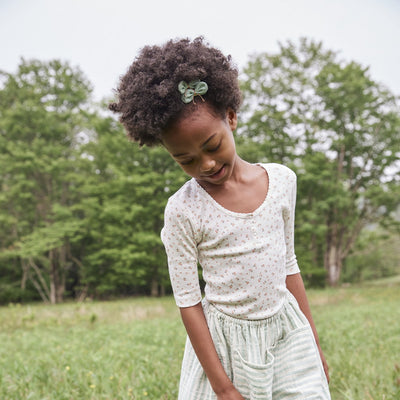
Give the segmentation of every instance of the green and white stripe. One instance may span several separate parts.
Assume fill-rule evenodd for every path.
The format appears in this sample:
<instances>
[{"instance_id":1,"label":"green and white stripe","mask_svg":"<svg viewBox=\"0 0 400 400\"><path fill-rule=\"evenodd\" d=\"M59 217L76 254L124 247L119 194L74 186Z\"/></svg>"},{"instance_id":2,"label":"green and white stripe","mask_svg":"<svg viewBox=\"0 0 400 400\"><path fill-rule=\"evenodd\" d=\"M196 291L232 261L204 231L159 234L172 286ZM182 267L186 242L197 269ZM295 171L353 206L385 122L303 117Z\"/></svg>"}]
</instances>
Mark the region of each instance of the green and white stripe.
<instances>
[{"instance_id":1,"label":"green and white stripe","mask_svg":"<svg viewBox=\"0 0 400 400\"><path fill-rule=\"evenodd\" d=\"M203 300L203 306L213 340L220 358L225 370L235 386L246 400L270 400L291 399L302 400L311 399L326 400L330 399L328 386L318 351L309 323L300 310L294 297L289 292L287 301L279 312L270 318L264 320L254 321L242 320L228 316L220 312ZM186 345L182 368L179 396L178 400L217 400L215 395L188 339Z\"/></svg>"}]
</instances>

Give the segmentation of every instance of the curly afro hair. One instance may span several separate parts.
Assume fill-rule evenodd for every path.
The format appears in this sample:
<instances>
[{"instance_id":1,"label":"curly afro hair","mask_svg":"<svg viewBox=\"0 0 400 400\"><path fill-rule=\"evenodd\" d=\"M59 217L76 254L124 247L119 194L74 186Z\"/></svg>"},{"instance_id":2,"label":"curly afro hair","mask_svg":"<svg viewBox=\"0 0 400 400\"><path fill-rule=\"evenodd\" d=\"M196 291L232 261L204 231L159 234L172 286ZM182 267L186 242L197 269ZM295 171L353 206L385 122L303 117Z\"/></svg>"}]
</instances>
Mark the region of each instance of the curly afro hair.
<instances>
[{"instance_id":1,"label":"curly afro hair","mask_svg":"<svg viewBox=\"0 0 400 400\"><path fill-rule=\"evenodd\" d=\"M176 121L194 111L203 102L199 100L188 104L183 103L178 88L179 82L183 80L189 82L198 79L207 83L209 92L202 96L206 104L215 115L225 118L228 107L238 112L241 101L241 95L238 82L238 71L232 61L230 56L226 57L217 49L204 42L201 36L192 41L188 39L171 40L161 46L147 46L143 48L125 75L121 77L117 91L118 101L110 104L109 109L120 114L120 121L124 126L130 138L142 145L152 146L161 143L162 134Z\"/></svg>"}]
</instances>

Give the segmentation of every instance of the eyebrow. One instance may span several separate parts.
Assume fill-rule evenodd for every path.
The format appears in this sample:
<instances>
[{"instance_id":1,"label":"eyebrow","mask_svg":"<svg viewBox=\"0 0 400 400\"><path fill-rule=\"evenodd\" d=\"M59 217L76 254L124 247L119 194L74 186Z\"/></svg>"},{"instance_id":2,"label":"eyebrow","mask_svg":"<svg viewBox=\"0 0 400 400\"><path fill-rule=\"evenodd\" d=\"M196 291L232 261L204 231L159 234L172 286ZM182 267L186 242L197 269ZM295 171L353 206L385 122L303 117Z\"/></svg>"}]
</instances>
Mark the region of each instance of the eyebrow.
<instances>
[{"instance_id":1,"label":"eyebrow","mask_svg":"<svg viewBox=\"0 0 400 400\"><path fill-rule=\"evenodd\" d=\"M206 146L217 134L216 133L212 135L201 145L202 148ZM177 154L173 154L173 157L178 157L186 155L188 153L179 153Z\"/></svg>"}]
</instances>

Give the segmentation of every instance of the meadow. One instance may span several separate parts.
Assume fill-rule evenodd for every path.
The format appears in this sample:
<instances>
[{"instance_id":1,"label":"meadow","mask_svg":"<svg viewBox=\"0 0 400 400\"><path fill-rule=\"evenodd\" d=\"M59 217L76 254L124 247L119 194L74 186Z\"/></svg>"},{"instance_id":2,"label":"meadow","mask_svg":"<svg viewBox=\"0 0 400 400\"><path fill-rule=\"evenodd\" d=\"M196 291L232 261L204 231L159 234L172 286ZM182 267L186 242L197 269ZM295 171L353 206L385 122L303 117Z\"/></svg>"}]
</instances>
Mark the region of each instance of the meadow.
<instances>
[{"instance_id":1,"label":"meadow","mask_svg":"<svg viewBox=\"0 0 400 400\"><path fill-rule=\"evenodd\" d=\"M0 400L101 400L159 400L176 399L181 359L185 338L185 333L172 297L160 298L137 298L105 302L66 303L54 306L39 304L26 305L12 304L0 308ZM379 400L400 399L400 280L392 279L371 285L322 290L309 290L308 294L323 348L330 366L332 400Z\"/></svg>"}]
</instances>

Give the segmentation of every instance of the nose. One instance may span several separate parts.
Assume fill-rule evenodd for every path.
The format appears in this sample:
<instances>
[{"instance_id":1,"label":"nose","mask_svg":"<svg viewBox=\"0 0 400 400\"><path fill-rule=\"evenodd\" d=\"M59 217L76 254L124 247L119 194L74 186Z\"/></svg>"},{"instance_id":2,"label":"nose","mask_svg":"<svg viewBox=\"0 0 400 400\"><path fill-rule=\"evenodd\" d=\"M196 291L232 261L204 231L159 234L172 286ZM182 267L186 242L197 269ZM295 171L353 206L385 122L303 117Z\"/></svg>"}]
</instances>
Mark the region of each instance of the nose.
<instances>
[{"instance_id":1,"label":"nose","mask_svg":"<svg viewBox=\"0 0 400 400\"><path fill-rule=\"evenodd\" d=\"M216 163L214 159L207 157L203 157L201 161L200 168L200 172L202 173L210 171L212 171L216 165Z\"/></svg>"}]
</instances>

